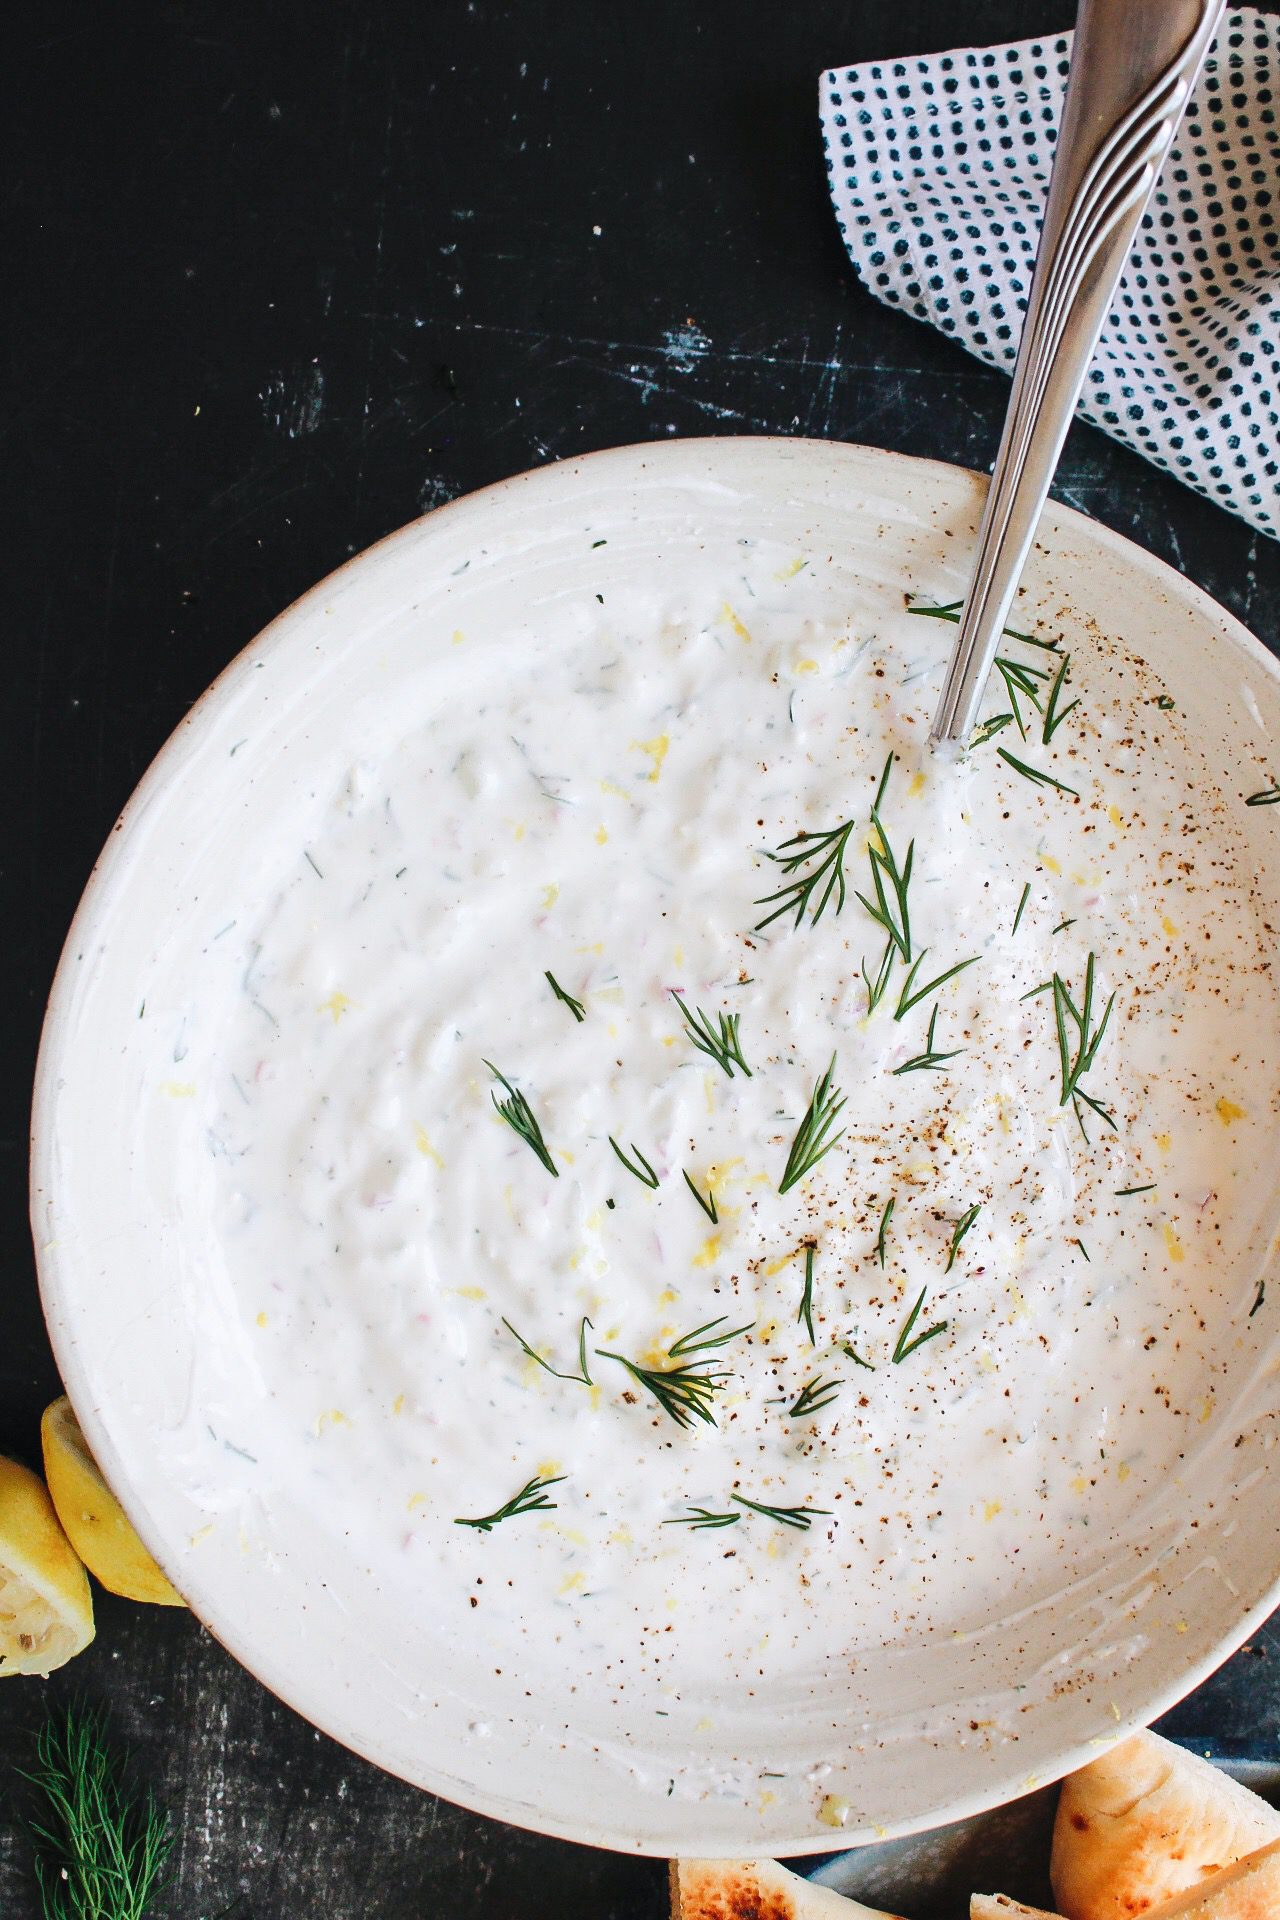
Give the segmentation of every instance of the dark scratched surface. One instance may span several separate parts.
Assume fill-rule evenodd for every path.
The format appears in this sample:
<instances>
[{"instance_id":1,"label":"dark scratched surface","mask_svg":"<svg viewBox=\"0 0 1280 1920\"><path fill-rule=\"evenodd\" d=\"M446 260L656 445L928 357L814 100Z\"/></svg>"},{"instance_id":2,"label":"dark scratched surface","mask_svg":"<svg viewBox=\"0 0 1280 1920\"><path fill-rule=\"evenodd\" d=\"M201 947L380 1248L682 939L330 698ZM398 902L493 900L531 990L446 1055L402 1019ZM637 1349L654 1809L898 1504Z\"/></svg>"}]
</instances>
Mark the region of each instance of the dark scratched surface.
<instances>
[{"instance_id":1,"label":"dark scratched surface","mask_svg":"<svg viewBox=\"0 0 1280 1920\"><path fill-rule=\"evenodd\" d=\"M353 553L435 504L512 473L591 448L678 435L753 432L831 436L982 466L993 454L1006 383L929 330L872 302L847 267L826 198L814 99L824 66L1062 28L1072 8L1033 0L790 0L520 0L309 0L182 0L91 8L48 2L8 11L4 279L9 324L3 450L6 689L0 708L7 829L0 844L4 1071L0 1158L0 1450L35 1457L39 1411L59 1388L38 1308L25 1215L26 1107L42 1007L67 922L101 841L147 762L216 671L284 605ZM76 1690L103 1705L176 1815L181 1840L165 1915L303 1917L651 1920L665 1910L661 1867L506 1829L411 1790L343 1752L270 1697L185 1613L142 1611L99 1595L97 1642L64 1677L0 1686L0 1763L19 1755L46 1705ZM1083 426L1070 438L1056 492L1176 564L1276 645L1280 628L1280 549ZM1224 1753L1273 1753L1280 1697L1280 1640L1271 1627L1169 1717L1168 1730ZM0 1916L35 1915L6 1772L0 1811Z\"/></svg>"}]
</instances>

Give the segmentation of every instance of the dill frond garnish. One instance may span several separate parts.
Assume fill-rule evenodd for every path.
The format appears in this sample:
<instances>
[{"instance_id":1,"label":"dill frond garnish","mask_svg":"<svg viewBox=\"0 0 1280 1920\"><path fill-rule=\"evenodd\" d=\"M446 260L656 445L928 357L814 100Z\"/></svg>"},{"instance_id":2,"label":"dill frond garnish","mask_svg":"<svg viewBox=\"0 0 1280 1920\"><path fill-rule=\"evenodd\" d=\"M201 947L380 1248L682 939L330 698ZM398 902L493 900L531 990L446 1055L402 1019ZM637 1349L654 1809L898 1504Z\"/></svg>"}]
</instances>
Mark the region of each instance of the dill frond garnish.
<instances>
[{"instance_id":1,"label":"dill frond garnish","mask_svg":"<svg viewBox=\"0 0 1280 1920\"><path fill-rule=\"evenodd\" d=\"M797 1315L797 1321L805 1325L811 1346L816 1344L813 1322L813 1298L815 1247L812 1243L805 1246L805 1276L800 1304Z\"/></svg>"},{"instance_id":2,"label":"dill frond garnish","mask_svg":"<svg viewBox=\"0 0 1280 1920\"><path fill-rule=\"evenodd\" d=\"M659 1177L638 1147L632 1142L632 1150L639 1164L638 1166L629 1159L613 1136L608 1136L609 1142L615 1154L624 1167L643 1184L655 1190L660 1184Z\"/></svg>"},{"instance_id":3,"label":"dill frond garnish","mask_svg":"<svg viewBox=\"0 0 1280 1920\"><path fill-rule=\"evenodd\" d=\"M1246 798L1245 804L1250 807L1269 805L1280 803L1280 782Z\"/></svg>"},{"instance_id":4,"label":"dill frond garnish","mask_svg":"<svg viewBox=\"0 0 1280 1920\"><path fill-rule=\"evenodd\" d=\"M1029 737L1018 697L1020 692L1037 710L1041 710L1040 683L1051 678L1048 670L1017 662L1006 657L997 656L994 664L1003 679L1013 718L1023 739Z\"/></svg>"},{"instance_id":5,"label":"dill frond garnish","mask_svg":"<svg viewBox=\"0 0 1280 1920\"><path fill-rule=\"evenodd\" d=\"M757 900L755 904L771 905L778 902L771 913L755 925L754 931L762 931L778 918L795 909L795 927L799 927L807 911L815 925L834 897L837 915L845 905L846 887L843 862L854 823L849 821L829 830L800 831L765 856L779 865L788 878L785 884L773 893ZM800 873L800 869L815 861L809 874Z\"/></svg>"},{"instance_id":6,"label":"dill frond garnish","mask_svg":"<svg viewBox=\"0 0 1280 1920\"><path fill-rule=\"evenodd\" d=\"M1054 788L1075 797L1079 797L1078 790L1046 773L1031 766L1012 755L1007 749L999 748L997 754L1019 773L1033 783Z\"/></svg>"},{"instance_id":7,"label":"dill frond garnish","mask_svg":"<svg viewBox=\"0 0 1280 1920\"><path fill-rule=\"evenodd\" d=\"M900 1333L891 1358L893 1364L900 1364L920 1347L947 1330L949 1323L945 1320L934 1325L913 1339L911 1336L925 1301L927 1289L923 1287Z\"/></svg>"},{"instance_id":8,"label":"dill frond garnish","mask_svg":"<svg viewBox=\"0 0 1280 1920\"><path fill-rule=\"evenodd\" d=\"M693 1529L721 1528L738 1523L742 1516L736 1513L719 1513L700 1507L691 1507L685 1515L673 1517L662 1522L663 1525L686 1525Z\"/></svg>"},{"instance_id":9,"label":"dill frond garnish","mask_svg":"<svg viewBox=\"0 0 1280 1920\"><path fill-rule=\"evenodd\" d=\"M530 1479L514 1496L492 1513L478 1518L457 1518L454 1523L486 1533L507 1519L535 1511L554 1509L558 1503L545 1498L546 1489L563 1481L567 1476L561 1475L546 1477L539 1474Z\"/></svg>"},{"instance_id":10,"label":"dill frond garnish","mask_svg":"<svg viewBox=\"0 0 1280 1920\"><path fill-rule=\"evenodd\" d=\"M1010 712L1003 712L992 716L978 725L970 737L968 744L970 750L984 744L1006 726L1013 723L1014 715Z\"/></svg>"},{"instance_id":11,"label":"dill frond garnish","mask_svg":"<svg viewBox=\"0 0 1280 1920\"><path fill-rule=\"evenodd\" d=\"M751 1077L751 1070L743 1057L738 1031L740 1018L738 1014L719 1013L713 1026L711 1017L701 1010L691 1013L679 990L672 989L672 994L686 1023L695 1047L714 1060L730 1079L736 1065L746 1077Z\"/></svg>"},{"instance_id":12,"label":"dill frond garnish","mask_svg":"<svg viewBox=\"0 0 1280 1920\"><path fill-rule=\"evenodd\" d=\"M139 1792L108 1745L104 1720L93 1709L71 1705L59 1716L50 1718L37 1736L32 1767L20 1771L37 1799L28 1829L35 1853L35 1869L45 1920L142 1920L161 1885L175 1840L169 1814L160 1808L150 1792Z\"/></svg>"},{"instance_id":13,"label":"dill frond garnish","mask_svg":"<svg viewBox=\"0 0 1280 1920\"><path fill-rule=\"evenodd\" d=\"M932 995L953 978L977 962L979 956L975 956L957 963L918 989L914 988L916 976L927 954L928 949L921 949L912 964L901 990L894 1016L895 1020L901 1020L916 1004Z\"/></svg>"},{"instance_id":14,"label":"dill frond garnish","mask_svg":"<svg viewBox=\"0 0 1280 1920\"><path fill-rule=\"evenodd\" d=\"M696 1419L713 1426L717 1424L711 1407L715 1394L722 1390L728 1373L708 1369L708 1362L695 1360L677 1367L663 1368L644 1367L615 1352L596 1349L597 1357L615 1359L654 1398L662 1409L679 1427L690 1428Z\"/></svg>"},{"instance_id":15,"label":"dill frond garnish","mask_svg":"<svg viewBox=\"0 0 1280 1920\"><path fill-rule=\"evenodd\" d=\"M1031 883L1027 882L1024 886L1012 927L1012 934L1016 936L1031 892Z\"/></svg>"},{"instance_id":16,"label":"dill frond garnish","mask_svg":"<svg viewBox=\"0 0 1280 1920\"><path fill-rule=\"evenodd\" d=\"M489 1061L485 1059L484 1064L507 1091L508 1099L500 1101L496 1093L490 1094L496 1111L530 1148L553 1177L558 1177L558 1170L547 1147L539 1124L525 1096Z\"/></svg>"},{"instance_id":17,"label":"dill frond garnish","mask_svg":"<svg viewBox=\"0 0 1280 1920\"><path fill-rule=\"evenodd\" d=\"M1074 698L1064 707L1059 708L1059 700L1067 679L1070 667L1070 656L1064 654L1050 690L1043 712L1042 743L1048 745L1057 729L1072 711L1080 705L1079 697Z\"/></svg>"},{"instance_id":18,"label":"dill frond garnish","mask_svg":"<svg viewBox=\"0 0 1280 1920\"><path fill-rule=\"evenodd\" d=\"M584 1004L563 990L550 971L546 971L544 976L549 984L556 998L564 1004L572 1014L576 1022L581 1023L585 1020L585 1009Z\"/></svg>"},{"instance_id":19,"label":"dill frond garnish","mask_svg":"<svg viewBox=\"0 0 1280 1920\"><path fill-rule=\"evenodd\" d=\"M949 1273L954 1266L961 1244L972 1227L981 1211L981 1203L975 1203L965 1210L956 1223L949 1246L945 1272Z\"/></svg>"},{"instance_id":20,"label":"dill frond garnish","mask_svg":"<svg viewBox=\"0 0 1280 1920\"><path fill-rule=\"evenodd\" d=\"M1152 1182L1115 1191L1115 1197L1131 1197L1156 1190L1157 1183Z\"/></svg>"},{"instance_id":21,"label":"dill frond garnish","mask_svg":"<svg viewBox=\"0 0 1280 1920\"><path fill-rule=\"evenodd\" d=\"M832 1134L831 1130L845 1103L845 1097L832 1084L837 1056L833 1053L828 1069L816 1084L811 1100L795 1135L778 1191L784 1194L811 1170L844 1136L844 1129Z\"/></svg>"},{"instance_id":22,"label":"dill frond garnish","mask_svg":"<svg viewBox=\"0 0 1280 1920\"><path fill-rule=\"evenodd\" d=\"M801 1531L808 1530L814 1517L828 1516L830 1511L805 1507L781 1507L753 1501L736 1493L731 1494L731 1499L738 1504L778 1523Z\"/></svg>"},{"instance_id":23,"label":"dill frond garnish","mask_svg":"<svg viewBox=\"0 0 1280 1920\"><path fill-rule=\"evenodd\" d=\"M874 981L867 971L865 956L860 963L860 971L867 993L867 1014L873 1013L883 997L897 956L897 947L891 938L886 944Z\"/></svg>"},{"instance_id":24,"label":"dill frond garnish","mask_svg":"<svg viewBox=\"0 0 1280 1920\"><path fill-rule=\"evenodd\" d=\"M963 606L962 599L936 606L908 604L905 611L913 615L940 619L953 623L959 623ZM1060 652L1060 641L1056 639L1046 639L1005 626L1002 631L1005 636L1045 651Z\"/></svg>"},{"instance_id":25,"label":"dill frond garnish","mask_svg":"<svg viewBox=\"0 0 1280 1920\"><path fill-rule=\"evenodd\" d=\"M904 859L899 863L882 822L881 808L896 755L891 751L887 758L871 814L874 839L867 845L876 902L856 891L855 896L875 922L883 928L890 942L904 962L911 962L912 952L908 894L914 860L914 841L910 842Z\"/></svg>"},{"instance_id":26,"label":"dill frond garnish","mask_svg":"<svg viewBox=\"0 0 1280 1920\"><path fill-rule=\"evenodd\" d=\"M580 1370L577 1374L564 1372L555 1368L534 1349L503 1315L502 1322L529 1358L554 1377L591 1387L593 1383L587 1370L585 1336L587 1329L593 1326L592 1321L584 1315L580 1324L579 1341L579 1354Z\"/></svg>"},{"instance_id":27,"label":"dill frond garnish","mask_svg":"<svg viewBox=\"0 0 1280 1920\"><path fill-rule=\"evenodd\" d=\"M938 1051L934 1045L934 1036L939 1009L936 1003L931 1014L924 1051L908 1060L893 1070L894 1076L917 1070L940 1070L945 1063L963 1053L965 1049Z\"/></svg>"},{"instance_id":28,"label":"dill frond garnish","mask_svg":"<svg viewBox=\"0 0 1280 1920\"><path fill-rule=\"evenodd\" d=\"M1092 1067L1108 1025L1116 997L1113 991L1107 1002L1097 1026L1093 1026L1093 1006L1095 982L1095 956L1091 951L1087 958L1083 993L1079 1009L1061 976L1054 972L1051 981L1061 1077L1060 1105L1073 1104L1078 1122L1084 1132L1080 1108L1081 1101L1103 1119L1113 1130L1117 1130L1114 1118L1098 1101L1085 1091L1081 1083Z\"/></svg>"},{"instance_id":29,"label":"dill frond garnish","mask_svg":"<svg viewBox=\"0 0 1280 1920\"><path fill-rule=\"evenodd\" d=\"M963 607L963 600L957 600L952 602L935 605L914 604L909 601L905 609L910 615L939 619L958 624Z\"/></svg>"},{"instance_id":30,"label":"dill frond garnish","mask_svg":"<svg viewBox=\"0 0 1280 1920\"><path fill-rule=\"evenodd\" d=\"M787 1418L806 1418L828 1405L836 1398L843 1383L838 1379L824 1381L820 1375L804 1385L788 1410Z\"/></svg>"},{"instance_id":31,"label":"dill frond garnish","mask_svg":"<svg viewBox=\"0 0 1280 1920\"><path fill-rule=\"evenodd\" d=\"M886 1237L896 1204L896 1196L890 1196L881 1214L875 1248L880 1267L884 1270L886 1259Z\"/></svg>"},{"instance_id":32,"label":"dill frond garnish","mask_svg":"<svg viewBox=\"0 0 1280 1920\"><path fill-rule=\"evenodd\" d=\"M728 1316L721 1315L683 1335L669 1347L668 1354L671 1359L683 1358L690 1354L722 1347L742 1335L752 1331L756 1323L746 1323L717 1334L715 1330L723 1325Z\"/></svg>"},{"instance_id":33,"label":"dill frond garnish","mask_svg":"<svg viewBox=\"0 0 1280 1920\"><path fill-rule=\"evenodd\" d=\"M857 1366L865 1370L876 1371L874 1365L859 1355L851 1343L841 1342L841 1349Z\"/></svg>"},{"instance_id":34,"label":"dill frond garnish","mask_svg":"<svg viewBox=\"0 0 1280 1920\"><path fill-rule=\"evenodd\" d=\"M694 1199L713 1225L718 1223L718 1211L713 1189L709 1188L705 1198L686 1170L682 1170L682 1176Z\"/></svg>"}]
</instances>

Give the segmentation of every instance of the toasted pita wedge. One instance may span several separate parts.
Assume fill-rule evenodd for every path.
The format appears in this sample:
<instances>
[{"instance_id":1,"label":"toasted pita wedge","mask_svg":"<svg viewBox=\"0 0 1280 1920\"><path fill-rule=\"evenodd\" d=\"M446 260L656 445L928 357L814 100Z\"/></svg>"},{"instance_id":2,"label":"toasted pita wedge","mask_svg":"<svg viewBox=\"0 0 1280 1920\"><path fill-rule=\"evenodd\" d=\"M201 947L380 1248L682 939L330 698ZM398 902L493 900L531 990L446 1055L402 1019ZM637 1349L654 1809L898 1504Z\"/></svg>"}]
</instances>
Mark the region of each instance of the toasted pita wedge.
<instances>
[{"instance_id":1,"label":"toasted pita wedge","mask_svg":"<svg viewBox=\"0 0 1280 1920\"><path fill-rule=\"evenodd\" d=\"M800 1877L771 1860L679 1860L670 1862L671 1920L901 1920L901 1916L887 1916Z\"/></svg>"},{"instance_id":2,"label":"toasted pita wedge","mask_svg":"<svg viewBox=\"0 0 1280 1920\"><path fill-rule=\"evenodd\" d=\"M1050 1914L1044 1910L1025 1905L1003 1894L985 1895L976 1893L971 1896L970 1920L1060 1920L1060 1916Z\"/></svg>"},{"instance_id":3,"label":"toasted pita wedge","mask_svg":"<svg viewBox=\"0 0 1280 1920\"><path fill-rule=\"evenodd\" d=\"M1273 1920L1280 1911L1280 1839L1186 1892L1152 1910L1148 1920Z\"/></svg>"},{"instance_id":4,"label":"toasted pita wedge","mask_svg":"<svg viewBox=\"0 0 1280 1920\"><path fill-rule=\"evenodd\" d=\"M1280 1837L1280 1813L1202 1759L1152 1733L1142 1731L1064 1781L1055 1823L1050 1874L1056 1902L1065 1920L1135 1920Z\"/></svg>"}]
</instances>

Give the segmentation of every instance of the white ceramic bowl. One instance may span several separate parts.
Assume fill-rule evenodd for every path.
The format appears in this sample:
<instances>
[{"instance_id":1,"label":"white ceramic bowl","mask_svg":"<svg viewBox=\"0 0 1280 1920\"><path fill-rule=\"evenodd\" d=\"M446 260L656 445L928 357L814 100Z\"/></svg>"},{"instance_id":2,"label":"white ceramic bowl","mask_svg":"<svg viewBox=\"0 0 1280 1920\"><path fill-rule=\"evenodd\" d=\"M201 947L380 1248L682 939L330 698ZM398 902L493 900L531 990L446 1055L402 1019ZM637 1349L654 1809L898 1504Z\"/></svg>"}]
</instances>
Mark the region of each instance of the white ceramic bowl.
<instances>
[{"instance_id":1,"label":"white ceramic bowl","mask_svg":"<svg viewBox=\"0 0 1280 1920\"><path fill-rule=\"evenodd\" d=\"M961 595L984 482L959 469L823 442L737 439L622 449L521 476L408 525L307 594L231 664L164 748L112 833L77 914L54 986L37 1074L32 1213L46 1313L61 1370L92 1447L146 1543L209 1628L270 1688L342 1743L408 1779L488 1814L585 1842L665 1854L791 1854L929 1826L994 1804L1085 1760L1097 1741L1152 1718L1224 1659L1276 1602L1280 1557L1275 1346L1212 1424L1189 1437L1178 1525L1135 1512L1129 1536L1110 1541L1070 1590L979 1631L939 1634L832 1675L824 1661L783 1700L724 1699L690 1773L687 1732L619 1723L605 1678L586 1663L574 1697L546 1696L531 1669L496 1676L479 1644L474 1662L442 1659L428 1592L409 1593L370 1574L343 1523L288 1486L260 1495L252 1465L217 1440L206 1371L210 1319L226 1309L185 1208L174 1130L153 1096L160 1076L183 1077L204 1040L178 1018L211 936L257 886L256 851L276 817L301 804L429 683L436 651L457 626L479 635L513 621L526 601L583 592L641 556L678 570L681 555L748 530L864 561L884 590ZM1069 629L1094 621L1154 661L1225 785L1256 779L1280 735L1280 674L1256 640L1184 578L1078 513L1047 509L1019 611ZM1276 808L1254 808L1245 821L1259 886L1277 924ZM979 1726L994 1689L1021 1687L1021 1709L1001 1734ZM768 1753L768 1791L727 1789L745 1756ZM249 1368L216 1381L218 1427L250 1384ZM838 1836L817 1815L827 1794L848 1804L849 1823ZM608 547L587 553L585 525L608 530ZM837 1724L839 1761L817 1771Z\"/></svg>"}]
</instances>

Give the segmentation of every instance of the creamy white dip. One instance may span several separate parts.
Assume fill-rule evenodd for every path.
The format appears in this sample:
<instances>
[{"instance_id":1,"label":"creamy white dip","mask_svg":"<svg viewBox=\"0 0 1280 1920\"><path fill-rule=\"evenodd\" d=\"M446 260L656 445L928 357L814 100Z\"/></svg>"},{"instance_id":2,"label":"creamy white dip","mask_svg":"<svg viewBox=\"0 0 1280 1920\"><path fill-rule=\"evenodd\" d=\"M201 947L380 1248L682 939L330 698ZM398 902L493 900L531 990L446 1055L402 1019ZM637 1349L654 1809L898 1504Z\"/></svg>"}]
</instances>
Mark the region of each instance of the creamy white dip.
<instances>
[{"instance_id":1,"label":"creamy white dip","mask_svg":"<svg viewBox=\"0 0 1280 1920\"><path fill-rule=\"evenodd\" d=\"M1212 1425L1233 1368L1251 1366L1268 1185L1258 1178L1280 1078L1280 1015L1237 819L1149 669L1102 639L1070 639L1069 714L1046 747L1034 705L954 768L931 758L925 735L951 626L907 614L901 591L850 592L823 554L743 541L739 566L618 587L501 638L455 632L438 707L406 712L377 749L320 781L305 832L254 856L275 874L222 943L225 990L199 1099L216 1179L210 1260L230 1285L266 1411L253 1442L261 1487L284 1479L336 1513L378 1579L429 1591L444 1637L486 1642L502 1671L583 1671L629 1716L801 1682L821 1654L845 1666L972 1629L1068 1590L1159 1497ZM870 1017L861 963L874 977L886 939L869 914L871 805L892 753L881 819L899 863L915 845L908 901L918 984L974 961L897 1020L905 963ZM785 876L768 856L793 835L848 823L844 906L753 931ZM695 1357L723 1373L705 1421L681 1427L610 1352L660 1370L680 1336L717 1319L737 1337ZM1079 1001L1090 954L1097 968L1092 1029L1115 1002L1084 1087L1116 1122L1064 1102L1051 979ZM811 1095L833 1055L843 1137L785 1194L778 1186ZM749 1078L695 1048L674 994L692 1010L735 1016ZM530 1103L556 1176L495 1110L489 1061ZM541 1475L553 1506L471 1529ZM504 1321L557 1370L575 1373L583 1316L589 1385L555 1377L526 1355ZM941 1068L895 1071L924 1050L933 1006ZM838 1389L811 1417L789 1411L815 1379ZM1055 654L1010 641L1009 658L1056 672ZM1034 783L998 754L1000 747L1077 791ZM743 1507L809 1508L807 1530ZM694 1507L738 1519L715 1529L678 1524ZM806 1247L813 1248L812 1340L802 1312ZM626 1170L609 1139L658 1178L654 1189ZM1010 709L995 679L986 710Z\"/></svg>"}]
</instances>

